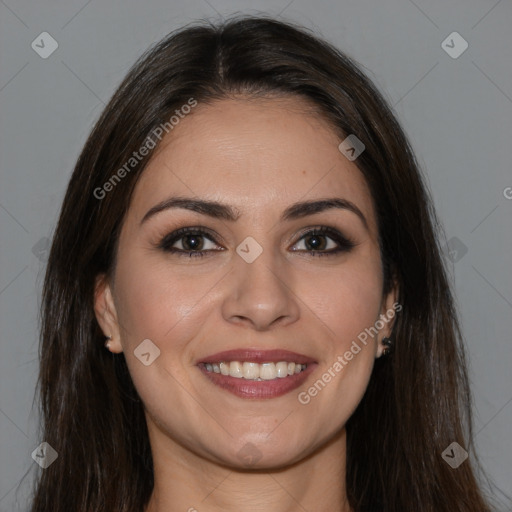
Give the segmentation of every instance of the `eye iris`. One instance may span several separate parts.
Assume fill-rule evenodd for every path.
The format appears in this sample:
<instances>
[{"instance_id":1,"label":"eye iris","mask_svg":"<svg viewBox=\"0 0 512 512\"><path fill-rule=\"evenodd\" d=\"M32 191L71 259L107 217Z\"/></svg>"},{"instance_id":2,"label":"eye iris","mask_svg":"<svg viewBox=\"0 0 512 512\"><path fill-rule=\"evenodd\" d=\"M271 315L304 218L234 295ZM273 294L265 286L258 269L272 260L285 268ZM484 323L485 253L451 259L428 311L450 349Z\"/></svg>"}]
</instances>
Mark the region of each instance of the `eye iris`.
<instances>
[{"instance_id":1,"label":"eye iris","mask_svg":"<svg viewBox=\"0 0 512 512\"><path fill-rule=\"evenodd\" d=\"M322 249L321 250L325 248L325 237L317 235L310 235L310 236L306 238L306 246L308 250L318 249Z\"/></svg>"},{"instance_id":2,"label":"eye iris","mask_svg":"<svg viewBox=\"0 0 512 512\"><path fill-rule=\"evenodd\" d=\"M190 234L189 235L185 235L183 238L183 242L182 243L185 250L201 250L203 243L202 235Z\"/></svg>"}]
</instances>

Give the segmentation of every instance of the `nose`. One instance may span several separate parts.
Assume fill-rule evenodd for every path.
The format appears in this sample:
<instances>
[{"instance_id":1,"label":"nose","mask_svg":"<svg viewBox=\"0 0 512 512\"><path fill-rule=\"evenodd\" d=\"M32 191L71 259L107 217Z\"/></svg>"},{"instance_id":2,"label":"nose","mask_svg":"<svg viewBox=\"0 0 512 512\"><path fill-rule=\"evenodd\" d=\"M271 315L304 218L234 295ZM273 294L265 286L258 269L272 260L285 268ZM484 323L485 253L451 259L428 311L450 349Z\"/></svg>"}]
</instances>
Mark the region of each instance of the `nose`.
<instances>
[{"instance_id":1,"label":"nose","mask_svg":"<svg viewBox=\"0 0 512 512\"><path fill-rule=\"evenodd\" d=\"M255 330L260 331L268 330L276 325L284 326L296 322L300 315L300 311L298 299L292 288L292 281L290 269L285 262L277 262L272 257L271 251L264 251L253 263L248 263L241 258L235 261L234 267L229 277L229 283L225 299L222 305L222 315L226 321L237 324L246 324Z\"/></svg>"}]
</instances>

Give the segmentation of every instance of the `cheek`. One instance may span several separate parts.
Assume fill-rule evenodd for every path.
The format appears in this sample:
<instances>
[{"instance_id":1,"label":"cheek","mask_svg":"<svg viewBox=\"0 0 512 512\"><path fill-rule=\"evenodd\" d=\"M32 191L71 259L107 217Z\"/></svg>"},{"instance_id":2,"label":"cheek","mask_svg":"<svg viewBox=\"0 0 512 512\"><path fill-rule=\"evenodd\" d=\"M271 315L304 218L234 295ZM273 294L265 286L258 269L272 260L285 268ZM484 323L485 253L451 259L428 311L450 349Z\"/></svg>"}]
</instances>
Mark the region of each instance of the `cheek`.
<instances>
[{"instance_id":1,"label":"cheek","mask_svg":"<svg viewBox=\"0 0 512 512\"><path fill-rule=\"evenodd\" d=\"M379 316L382 297L382 281L380 261L373 253L367 257L355 258L336 269L334 267L323 272L316 272L302 278L300 288L297 295L302 298L307 306L306 311L310 310L315 313L311 318L328 337L331 342L330 347L343 352L349 348L352 341L366 329L374 325ZM331 351L327 350L328 355L332 356Z\"/></svg>"},{"instance_id":2,"label":"cheek","mask_svg":"<svg viewBox=\"0 0 512 512\"><path fill-rule=\"evenodd\" d=\"M174 338L172 331L180 331L187 324L186 320L187 316L201 308L200 302L211 286L209 277L205 275L195 275L189 271L187 275L173 268L166 261L152 262L150 258L134 255L119 263L116 275L116 290L118 309L118 317L125 332L125 341L133 342L147 338L163 341L167 337Z\"/></svg>"},{"instance_id":3,"label":"cheek","mask_svg":"<svg viewBox=\"0 0 512 512\"><path fill-rule=\"evenodd\" d=\"M376 346L374 339L375 332L371 329L379 318L382 295L382 282L380 262L375 252L374 252L366 258L354 259L348 264L323 276L317 276L314 283L307 279L308 285L302 292L308 297L308 303L315 312L314 320L328 336L324 338L324 348L318 375L306 388L301 389L297 400L315 417L323 416L323 423L326 429L334 431L348 420L364 395L375 362Z\"/></svg>"},{"instance_id":4,"label":"cheek","mask_svg":"<svg viewBox=\"0 0 512 512\"><path fill-rule=\"evenodd\" d=\"M208 288L199 278L189 280L178 276L167 262L152 263L149 258L138 257L135 253L118 262L116 273L116 304L119 322L121 326L123 350L132 380L148 412L156 422L162 422L175 430L186 432L188 427L185 420L179 415L175 415L173 411L187 409L190 417L196 415L199 423L201 418L201 411L196 411L195 402L190 400L190 393L194 394L194 386L190 379L187 354L189 341L195 337L202 324L194 317L200 309L198 301ZM159 350L157 357L153 359L155 349L149 344L150 362L147 366L137 356L139 345L148 338Z\"/></svg>"}]
</instances>

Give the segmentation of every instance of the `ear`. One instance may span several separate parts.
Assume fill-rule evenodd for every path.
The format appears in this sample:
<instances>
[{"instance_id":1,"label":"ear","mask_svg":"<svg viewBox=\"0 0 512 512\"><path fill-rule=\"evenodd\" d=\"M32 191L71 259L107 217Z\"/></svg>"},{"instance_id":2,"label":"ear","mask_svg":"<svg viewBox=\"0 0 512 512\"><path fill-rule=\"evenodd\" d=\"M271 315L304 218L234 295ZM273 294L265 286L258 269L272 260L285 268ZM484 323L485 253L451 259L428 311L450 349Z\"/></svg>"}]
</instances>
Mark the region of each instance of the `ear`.
<instances>
[{"instance_id":1,"label":"ear","mask_svg":"<svg viewBox=\"0 0 512 512\"><path fill-rule=\"evenodd\" d=\"M105 274L101 274L96 277L95 283L94 306L95 315L98 322L106 337L110 337L111 339L108 345L108 349L112 352L119 353L123 352L120 337L120 332L116 309L113 298L110 284Z\"/></svg>"},{"instance_id":2,"label":"ear","mask_svg":"<svg viewBox=\"0 0 512 512\"><path fill-rule=\"evenodd\" d=\"M391 289L388 294L383 297L380 315L378 320L377 320L379 328L378 340L377 357L382 357L385 346L382 342L382 338L391 337L391 335L397 314L402 310L402 305L398 302L399 290L398 283L394 279Z\"/></svg>"}]
</instances>

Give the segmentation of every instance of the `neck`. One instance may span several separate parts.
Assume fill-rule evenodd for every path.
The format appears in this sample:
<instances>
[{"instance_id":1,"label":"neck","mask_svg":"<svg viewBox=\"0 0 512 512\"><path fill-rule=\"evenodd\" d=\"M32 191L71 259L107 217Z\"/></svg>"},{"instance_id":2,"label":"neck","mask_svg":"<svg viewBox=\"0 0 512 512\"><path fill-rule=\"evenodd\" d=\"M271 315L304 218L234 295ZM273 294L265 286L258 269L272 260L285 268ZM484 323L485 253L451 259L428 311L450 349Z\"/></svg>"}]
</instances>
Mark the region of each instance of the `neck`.
<instances>
[{"instance_id":1,"label":"neck","mask_svg":"<svg viewBox=\"0 0 512 512\"><path fill-rule=\"evenodd\" d=\"M335 437L311 455L290 466L257 470L245 470L224 466L198 456L165 435L155 425L147 424L153 449L154 487L146 512L225 512L245 510L271 512L291 512L299 510L314 510L318 512L351 512L346 495L345 476L346 454L346 433L345 428Z\"/></svg>"}]
</instances>

